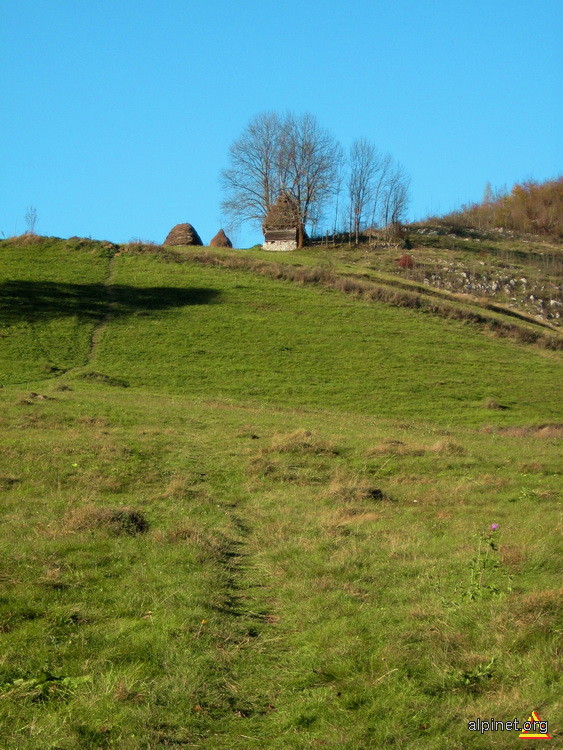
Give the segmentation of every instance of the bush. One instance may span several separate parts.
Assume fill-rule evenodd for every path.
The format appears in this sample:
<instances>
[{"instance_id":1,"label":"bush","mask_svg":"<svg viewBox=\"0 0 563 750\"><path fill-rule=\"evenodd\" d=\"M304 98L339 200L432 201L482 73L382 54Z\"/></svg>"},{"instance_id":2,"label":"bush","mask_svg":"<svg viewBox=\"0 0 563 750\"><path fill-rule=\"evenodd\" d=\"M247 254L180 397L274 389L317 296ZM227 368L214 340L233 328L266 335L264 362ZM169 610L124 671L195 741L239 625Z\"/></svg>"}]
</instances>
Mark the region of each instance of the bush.
<instances>
[{"instance_id":1,"label":"bush","mask_svg":"<svg viewBox=\"0 0 563 750\"><path fill-rule=\"evenodd\" d=\"M412 269L414 266L414 259L411 255L403 254L397 262L400 268L405 269Z\"/></svg>"}]
</instances>

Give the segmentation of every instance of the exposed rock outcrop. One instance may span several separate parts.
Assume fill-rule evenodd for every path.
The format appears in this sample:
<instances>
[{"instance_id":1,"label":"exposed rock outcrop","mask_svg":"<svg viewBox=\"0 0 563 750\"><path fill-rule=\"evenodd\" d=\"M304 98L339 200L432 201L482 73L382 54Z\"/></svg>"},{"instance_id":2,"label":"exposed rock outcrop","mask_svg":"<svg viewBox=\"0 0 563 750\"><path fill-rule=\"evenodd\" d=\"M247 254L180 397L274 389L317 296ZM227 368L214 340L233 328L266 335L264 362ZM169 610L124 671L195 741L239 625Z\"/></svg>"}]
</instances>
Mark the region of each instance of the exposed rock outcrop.
<instances>
[{"instance_id":1,"label":"exposed rock outcrop","mask_svg":"<svg viewBox=\"0 0 563 750\"><path fill-rule=\"evenodd\" d=\"M191 246L195 245L200 246L203 244L195 228L190 223L181 223L174 226L167 236L163 244L167 246Z\"/></svg>"}]
</instances>

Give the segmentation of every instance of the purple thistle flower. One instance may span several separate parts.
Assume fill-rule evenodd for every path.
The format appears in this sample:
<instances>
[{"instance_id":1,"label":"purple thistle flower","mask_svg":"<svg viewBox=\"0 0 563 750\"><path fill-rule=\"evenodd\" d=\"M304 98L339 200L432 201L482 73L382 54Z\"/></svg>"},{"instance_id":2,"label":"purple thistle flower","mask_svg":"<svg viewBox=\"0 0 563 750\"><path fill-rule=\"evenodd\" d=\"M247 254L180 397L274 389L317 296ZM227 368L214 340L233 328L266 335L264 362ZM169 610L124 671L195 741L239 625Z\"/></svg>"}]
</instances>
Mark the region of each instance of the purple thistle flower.
<instances>
[{"instance_id":1,"label":"purple thistle flower","mask_svg":"<svg viewBox=\"0 0 563 750\"><path fill-rule=\"evenodd\" d=\"M492 532L493 531L497 530L499 528L499 524L493 523L490 528L491 528Z\"/></svg>"}]
</instances>

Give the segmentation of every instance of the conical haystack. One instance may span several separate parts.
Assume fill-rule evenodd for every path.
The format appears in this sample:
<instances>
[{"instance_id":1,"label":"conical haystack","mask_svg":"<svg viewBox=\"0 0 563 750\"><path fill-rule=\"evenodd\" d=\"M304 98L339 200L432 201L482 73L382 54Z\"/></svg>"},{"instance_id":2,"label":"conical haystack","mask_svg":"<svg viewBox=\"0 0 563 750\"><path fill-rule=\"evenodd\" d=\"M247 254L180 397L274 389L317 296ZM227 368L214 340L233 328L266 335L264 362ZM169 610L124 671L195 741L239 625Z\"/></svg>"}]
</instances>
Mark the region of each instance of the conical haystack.
<instances>
[{"instance_id":1,"label":"conical haystack","mask_svg":"<svg viewBox=\"0 0 563 750\"><path fill-rule=\"evenodd\" d=\"M212 247L227 248L232 248L232 244L230 240L221 228L218 233L212 238L209 244L211 248Z\"/></svg>"},{"instance_id":2,"label":"conical haystack","mask_svg":"<svg viewBox=\"0 0 563 750\"><path fill-rule=\"evenodd\" d=\"M200 246L203 244L195 228L190 223L184 223L175 225L167 236L163 244L169 246L186 246L195 245Z\"/></svg>"}]
</instances>

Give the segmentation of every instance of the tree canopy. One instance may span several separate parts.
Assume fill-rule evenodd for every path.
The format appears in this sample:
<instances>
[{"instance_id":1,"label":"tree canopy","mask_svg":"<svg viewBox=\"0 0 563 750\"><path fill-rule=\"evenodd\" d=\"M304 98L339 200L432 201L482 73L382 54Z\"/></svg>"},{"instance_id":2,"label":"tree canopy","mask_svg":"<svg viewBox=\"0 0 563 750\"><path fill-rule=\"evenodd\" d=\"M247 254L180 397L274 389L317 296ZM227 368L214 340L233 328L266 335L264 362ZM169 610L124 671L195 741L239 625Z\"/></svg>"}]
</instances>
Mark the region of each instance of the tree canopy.
<instances>
[{"instance_id":1,"label":"tree canopy","mask_svg":"<svg viewBox=\"0 0 563 750\"><path fill-rule=\"evenodd\" d=\"M408 201L408 177L389 155L383 155L366 139L356 140L351 149L349 161L344 160L342 147L334 136L319 124L315 116L308 112L300 115L289 112L284 115L271 111L261 113L252 118L240 136L232 144L229 150L229 166L221 172L221 182L225 193L222 208L229 218L231 226L238 226L247 221L260 225L281 193L286 194L295 203L298 213L299 246L303 245L307 227L315 231L332 208L335 230L338 220L339 195L342 188L344 172L348 169L348 186L349 231L357 234L368 222L397 223L403 219Z\"/></svg>"}]
</instances>

